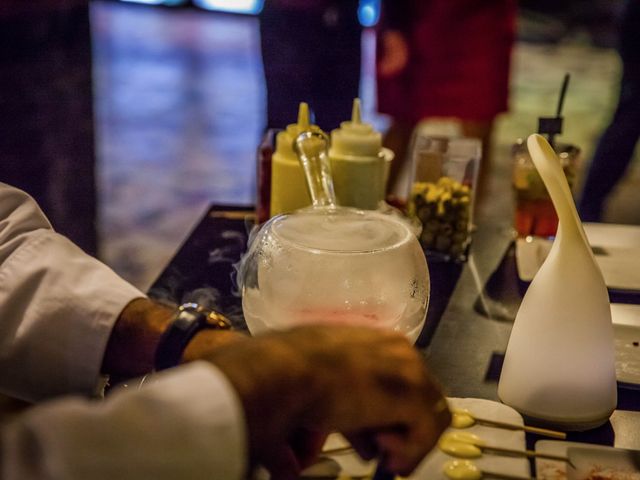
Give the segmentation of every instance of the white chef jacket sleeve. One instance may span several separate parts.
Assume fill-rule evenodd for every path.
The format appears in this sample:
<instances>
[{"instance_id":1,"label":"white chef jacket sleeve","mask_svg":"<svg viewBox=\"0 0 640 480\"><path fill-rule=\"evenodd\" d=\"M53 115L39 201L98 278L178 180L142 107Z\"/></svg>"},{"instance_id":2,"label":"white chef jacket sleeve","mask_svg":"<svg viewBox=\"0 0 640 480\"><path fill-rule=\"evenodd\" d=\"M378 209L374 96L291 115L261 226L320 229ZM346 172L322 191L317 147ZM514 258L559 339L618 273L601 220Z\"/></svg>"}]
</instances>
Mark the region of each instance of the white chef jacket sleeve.
<instances>
[{"instance_id":1,"label":"white chef jacket sleeve","mask_svg":"<svg viewBox=\"0 0 640 480\"><path fill-rule=\"evenodd\" d=\"M71 480L139 480L143 479L166 480L186 479L193 480L233 480L242 478L246 469L246 445L243 414L234 391L220 372L206 362L195 362L158 375L157 380L139 390L126 389L115 392L103 401L71 398L56 400L32 409L6 426L1 432L0 455L0 477L4 480L60 479Z\"/></svg>"},{"instance_id":2,"label":"white chef jacket sleeve","mask_svg":"<svg viewBox=\"0 0 640 480\"><path fill-rule=\"evenodd\" d=\"M85 253L66 238L54 232L35 202L24 192L0 183L0 392L29 401L33 401L71 393L92 394L99 383L101 363L111 330L120 312L131 300L144 296L140 291L119 277L105 265Z\"/></svg>"}]
</instances>

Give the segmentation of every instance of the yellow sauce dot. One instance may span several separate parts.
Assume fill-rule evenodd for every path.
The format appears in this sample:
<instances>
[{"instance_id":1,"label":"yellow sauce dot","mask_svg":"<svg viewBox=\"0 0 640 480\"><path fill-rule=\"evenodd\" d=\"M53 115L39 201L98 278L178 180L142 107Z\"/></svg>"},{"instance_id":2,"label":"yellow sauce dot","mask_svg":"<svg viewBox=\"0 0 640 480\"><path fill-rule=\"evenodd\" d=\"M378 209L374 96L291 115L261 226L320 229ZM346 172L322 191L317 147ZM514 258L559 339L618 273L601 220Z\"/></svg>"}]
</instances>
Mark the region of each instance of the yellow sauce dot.
<instances>
[{"instance_id":1,"label":"yellow sauce dot","mask_svg":"<svg viewBox=\"0 0 640 480\"><path fill-rule=\"evenodd\" d=\"M445 433L446 437L456 441L459 441L472 444L478 446L483 446L483 441L478 436L472 433L468 432L458 432L453 431Z\"/></svg>"},{"instance_id":2,"label":"yellow sauce dot","mask_svg":"<svg viewBox=\"0 0 640 480\"><path fill-rule=\"evenodd\" d=\"M438 444L439 447L443 452L455 457L464 458L479 458L482 454L481 449L470 443L450 438L441 438Z\"/></svg>"},{"instance_id":3,"label":"yellow sauce dot","mask_svg":"<svg viewBox=\"0 0 640 480\"><path fill-rule=\"evenodd\" d=\"M482 473L478 467L473 462L466 460L453 460L445 463L443 469L444 474L451 480L478 480L482 478Z\"/></svg>"},{"instance_id":4,"label":"yellow sauce dot","mask_svg":"<svg viewBox=\"0 0 640 480\"><path fill-rule=\"evenodd\" d=\"M468 412L464 410L452 410L452 420L451 425L455 428L467 428L475 424L475 420L472 415Z\"/></svg>"}]
</instances>

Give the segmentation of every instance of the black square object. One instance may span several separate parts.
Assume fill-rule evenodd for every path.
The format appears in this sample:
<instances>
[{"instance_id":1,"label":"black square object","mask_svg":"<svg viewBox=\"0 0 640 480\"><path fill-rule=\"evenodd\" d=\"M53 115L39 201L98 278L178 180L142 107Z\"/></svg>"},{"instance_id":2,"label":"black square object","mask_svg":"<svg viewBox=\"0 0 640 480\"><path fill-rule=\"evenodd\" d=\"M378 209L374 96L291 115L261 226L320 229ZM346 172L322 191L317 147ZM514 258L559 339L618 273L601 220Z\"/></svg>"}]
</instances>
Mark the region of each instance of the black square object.
<instances>
[{"instance_id":1,"label":"black square object","mask_svg":"<svg viewBox=\"0 0 640 480\"><path fill-rule=\"evenodd\" d=\"M538 120L538 132L541 134L548 134L552 136L558 134L562 134L563 121L563 117L540 117Z\"/></svg>"},{"instance_id":2,"label":"black square object","mask_svg":"<svg viewBox=\"0 0 640 480\"><path fill-rule=\"evenodd\" d=\"M493 352L491 357L489 363L485 376L486 381L498 382L500 378L502 367L504 362L505 354L500 352Z\"/></svg>"}]
</instances>

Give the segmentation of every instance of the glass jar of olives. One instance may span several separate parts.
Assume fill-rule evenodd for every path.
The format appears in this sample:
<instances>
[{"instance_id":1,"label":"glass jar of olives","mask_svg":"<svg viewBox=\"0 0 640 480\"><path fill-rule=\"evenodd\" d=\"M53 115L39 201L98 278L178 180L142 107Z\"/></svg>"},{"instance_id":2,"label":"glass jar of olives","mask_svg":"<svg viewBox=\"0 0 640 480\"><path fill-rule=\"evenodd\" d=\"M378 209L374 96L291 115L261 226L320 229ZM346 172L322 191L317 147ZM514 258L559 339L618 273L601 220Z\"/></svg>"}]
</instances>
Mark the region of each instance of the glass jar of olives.
<instances>
[{"instance_id":1,"label":"glass jar of olives","mask_svg":"<svg viewBox=\"0 0 640 480\"><path fill-rule=\"evenodd\" d=\"M428 255L440 257L445 260L464 261L471 241L471 237L475 187L481 154L481 143L479 139L424 136L417 134L411 149L413 172L408 205L408 214L412 217L419 219L423 226L419 241Z\"/></svg>"}]
</instances>

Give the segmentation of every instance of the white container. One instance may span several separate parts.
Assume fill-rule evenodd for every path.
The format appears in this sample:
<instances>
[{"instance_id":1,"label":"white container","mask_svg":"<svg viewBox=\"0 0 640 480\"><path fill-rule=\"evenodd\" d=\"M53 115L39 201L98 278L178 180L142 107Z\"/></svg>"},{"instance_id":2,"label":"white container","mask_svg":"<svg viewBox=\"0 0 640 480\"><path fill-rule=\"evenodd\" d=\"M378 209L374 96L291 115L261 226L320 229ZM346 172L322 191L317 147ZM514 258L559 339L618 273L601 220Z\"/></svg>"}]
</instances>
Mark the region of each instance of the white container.
<instances>
[{"instance_id":1,"label":"white container","mask_svg":"<svg viewBox=\"0 0 640 480\"><path fill-rule=\"evenodd\" d=\"M528 140L528 146L534 163L548 190L559 217L558 233L550 252L528 289L516 317L507 349L498 389L500 399L530 419L567 430L585 430L596 427L606 422L615 408L617 399L613 329L606 285L588 243L559 160L547 141L539 135L531 135Z\"/></svg>"}]
</instances>

